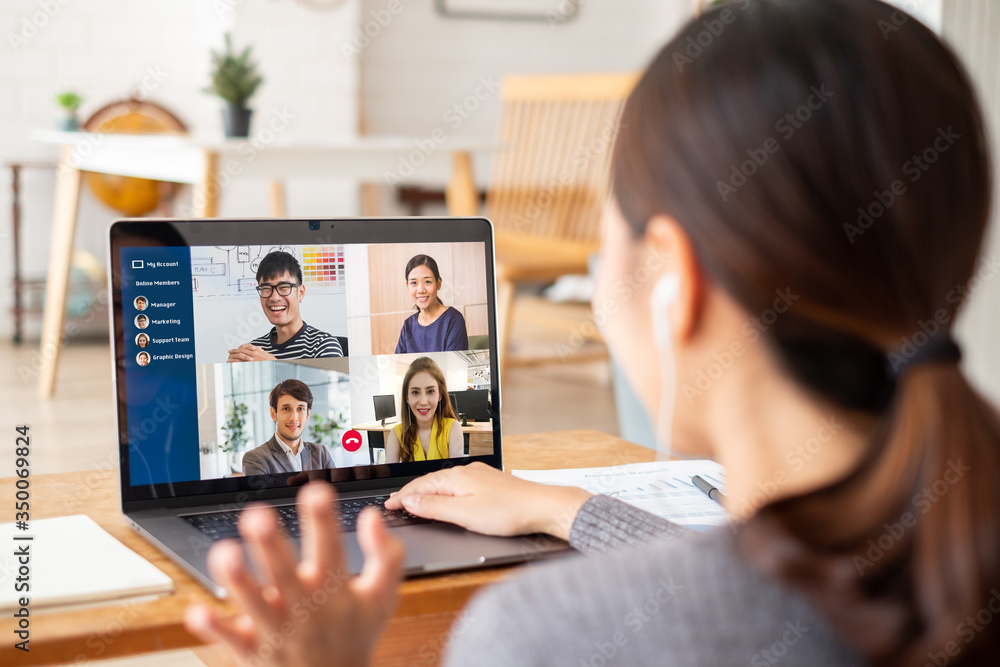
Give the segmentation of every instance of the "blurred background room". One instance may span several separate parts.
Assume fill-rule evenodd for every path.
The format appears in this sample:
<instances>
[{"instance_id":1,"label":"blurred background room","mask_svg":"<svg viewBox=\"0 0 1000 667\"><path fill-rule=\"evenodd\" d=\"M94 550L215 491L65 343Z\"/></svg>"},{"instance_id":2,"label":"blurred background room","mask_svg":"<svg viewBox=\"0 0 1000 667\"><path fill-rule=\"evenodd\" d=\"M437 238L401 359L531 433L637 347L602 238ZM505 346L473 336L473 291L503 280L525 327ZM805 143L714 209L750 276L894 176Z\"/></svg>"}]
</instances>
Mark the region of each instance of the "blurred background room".
<instances>
[{"instance_id":1,"label":"blurred background room","mask_svg":"<svg viewBox=\"0 0 1000 667\"><path fill-rule=\"evenodd\" d=\"M30 423L35 444L32 474L106 469L117 464L107 305L107 229L114 219L129 216L229 216L486 215L497 223L503 424L507 436L588 427L655 448L647 418L616 371L589 304L616 115L636 74L680 25L701 9L697 0L4 0L0 5L0 140L0 269L8 288L0 292L1 424ZM209 147L228 143L233 157L217 165L209 181L173 182L82 172L77 190L63 171L83 162L92 148L127 133L162 133L167 148L180 134ZM1000 130L1000 6L993 0L897 0L953 44L976 80L993 136ZM958 327L966 370L988 397L1000 404L1000 241L996 214L974 282L957 288L968 301ZM265 165L341 146L362 140L368 149L392 158L376 177L297 173L286 179L263 173ZM64 321L54 342L40 340L52 252L60 247L72 255ZM192 652L179 651L126 660L128 665L203 664ZM43 376L57 349L59 363L50 387ZM0 441L0 456L13 461L11 437Z\"/></svg>"}]
</instances>

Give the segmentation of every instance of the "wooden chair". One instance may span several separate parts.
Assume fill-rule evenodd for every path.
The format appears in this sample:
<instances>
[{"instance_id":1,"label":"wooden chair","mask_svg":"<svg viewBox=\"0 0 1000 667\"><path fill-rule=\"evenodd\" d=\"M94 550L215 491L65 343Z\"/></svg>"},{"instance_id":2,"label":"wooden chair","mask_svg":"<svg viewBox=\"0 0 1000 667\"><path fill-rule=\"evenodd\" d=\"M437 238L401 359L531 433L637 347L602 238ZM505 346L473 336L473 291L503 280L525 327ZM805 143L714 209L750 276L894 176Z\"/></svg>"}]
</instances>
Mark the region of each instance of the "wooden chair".
<instances>
[{"instance_id":1,"label":"wooden chair","mask_svg":"<svg viewBox=\"0 0 1000 667\"><path fill-rule=\"evenodd\" d=\"M498 340L501 368L506 365L509 349L509 332L517 284L552 281L563 275L587 273L587 260L599 248L599 220L609 185L610 158L623 103L639 76L629 73L507 77L502 84L499 141L505 147L494 160L486 206L487 215L495 223L498 290Z\"/></svg>"}]
</instances>

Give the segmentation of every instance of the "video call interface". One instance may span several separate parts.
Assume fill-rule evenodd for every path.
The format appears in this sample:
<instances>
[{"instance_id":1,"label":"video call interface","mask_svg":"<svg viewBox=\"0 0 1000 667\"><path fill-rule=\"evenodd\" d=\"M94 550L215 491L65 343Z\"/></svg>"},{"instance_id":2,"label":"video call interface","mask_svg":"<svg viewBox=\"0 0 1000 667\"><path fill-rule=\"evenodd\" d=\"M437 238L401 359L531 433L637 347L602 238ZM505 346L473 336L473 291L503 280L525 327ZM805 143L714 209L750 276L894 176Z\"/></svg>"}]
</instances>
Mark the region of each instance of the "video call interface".
<instances>
[{"instance_id":1,"label":"video call interface","mask_svg":"<svg viewBox=\"0 0 1000 667\"><path fill-rule=\"evenodd\" d=\"M132 486L280 474L493 455L493 430L485 249L483 242L446 243L355 244L122 248L121 253L129 475Z\"/></svg>"}]
</instances>

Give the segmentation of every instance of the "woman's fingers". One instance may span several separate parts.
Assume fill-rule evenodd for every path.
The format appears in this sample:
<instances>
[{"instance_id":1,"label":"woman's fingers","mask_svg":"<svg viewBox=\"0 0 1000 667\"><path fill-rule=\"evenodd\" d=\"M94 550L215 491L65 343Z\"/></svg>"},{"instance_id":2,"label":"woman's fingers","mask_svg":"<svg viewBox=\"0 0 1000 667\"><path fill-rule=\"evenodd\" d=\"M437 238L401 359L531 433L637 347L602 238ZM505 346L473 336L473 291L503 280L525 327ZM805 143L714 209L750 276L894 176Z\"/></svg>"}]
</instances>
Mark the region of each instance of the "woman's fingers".
<instances>
[{"instance_id":1,"label":"woman's fingers","mask_svg":"<svg viewBox=\"0 0 1000 667\"><path fill-rule=\"evenodd\" d=\"M267 600L272 603L281 601L281 612L287 613L286 601L299 599L304 592L297 575L297 558L290 539L279 525L276 512L271 507L251 506L242 513L239 524L240 531L257 566L274 586L280 600Z\"/></svg>"},{"instance_id":2,"label":"woman's fingers","mask_svg":"<svg viewBox=\"0 0 1000 667\"><path fill-rule=\"evenodd\" d=\"M206 607L193 607L185 616L185 626L204 641L223 642L238 658L250 662L270 644L270 636L279 633L285 646L283 654L275 652L268 664L343 664L368 664L372 648L398 602L398 585L402 575L405 553L401 542L388 532L376 509L367 509L358 520L358 539L365 560L361 576L343 583L347 577L340 578L332 589L327 586L328 576L339 576L344 571L341 533L331 505L335 493L327 484L313 483L300 490L299 505L303 525L302 562L297 562L291 543L284 537L272 508L250 507L241 518L240 529L255 565L274 585L260 586L244 561L243 546L229 539L217 543L209 553L209 566L214 578L226 587L233 601L247 613L234 618L222 618ZM290 610L306 597L310 613L292 621ZM312 595L321 585L326 590L322 602Z\"/></svg>"},{"instance_id":3,"label":"woman's fingers","mask_svg":"<svg viewBox=\"0 0 1000 667\"><path fill-rule=\"evenodd\" d=\"M590 494L581 489L542 485L518 479L486 465L478 462L437 473L443 475L437 480L415 480L387 500L386 507L390 509L402 508L418 516L454 523L476 532L501 536L526 534L542 530L565 539L569 529L564 530L562 524L571 522ZM561 517L559 522L553 523L554 515Z\"/></svg>"},{"instance_id":4,"label":"woman's fingers","mask_svg":"<svg viewBox=\"0 0 1000 667\"><path fill-rule=\"evenodd\" d=\"M330 484L314 482L303 487L298 496L299 509L302 526L302 562L299 570L314 585L319 585L321 579L331 573L338 576L344 568L342 550L341 533L338 521L333 508L334 493Z\"/></svg>"},{"instance_id":5,"label":"woman's fingers","mask_svg":"<svg viewBox=\"0 0 1000 667\"><path fill-rule=\"evenodd\" d=\"M357 536L364 559L362 571L352 585L355 591L368 597L370 601L378 605L386 616L394 609L398 598L398 586L402 576L405 553L403 543L388 530L376 509L368 508L359 515L357 526Z\"/></svg>"},{"instance_id":6,"label":"woman's fingers","mask_svg":"<svg viewBox=\"0 0 1000 667\"><path fill-rule=\"evenodd\" d=\"M264 599L258 583L248 570L244 561L242 549L238 543L232 540L221 540L212 546L208 555L208 566L213 579L224 586L228 592L236 601L255 621L259 626L272 631L281 624L272 606Z\"/></svg>"},{"instance_id":7,"label":"woman's fingers","mask_svg":"<svg viewBox=\"0 0 1000 667\"><path fill-rule=\"evenodd\" d=\"M225 643L236 655L245 656L253 652L256 647L256 642L253 636L240 629L238 619L225 619L220 617L205 605L197 605L188 608L184 615L184 624L187 630L207 643Z\"/></svg>"},{"instance_id":8,"label":"woman's fingers","mask_svg":"<svg viewBox=\"0 0 1000 667\"><path fill-rule=\"evenodd\" d=\"M451 523L482 532L480 528L474 524L476 514L475 507L465 498L446 495L429 495L410 494L402 498L402 507L407 511L419 517Z\"/></svg>"},{"instance_id":9,"label":"woman's fingers","mask_svg":"<svg viewBox=\"0 0 1000 667\"><path fill-rule=\"evenodd\" d=\"M405 497L413 495L463 495L466 491L460 477L458 469L447 469L428 474L410 482L388 498L385 503L387 509L396 510L403 508L402 501Z\"/></svg>"}]
</instances>

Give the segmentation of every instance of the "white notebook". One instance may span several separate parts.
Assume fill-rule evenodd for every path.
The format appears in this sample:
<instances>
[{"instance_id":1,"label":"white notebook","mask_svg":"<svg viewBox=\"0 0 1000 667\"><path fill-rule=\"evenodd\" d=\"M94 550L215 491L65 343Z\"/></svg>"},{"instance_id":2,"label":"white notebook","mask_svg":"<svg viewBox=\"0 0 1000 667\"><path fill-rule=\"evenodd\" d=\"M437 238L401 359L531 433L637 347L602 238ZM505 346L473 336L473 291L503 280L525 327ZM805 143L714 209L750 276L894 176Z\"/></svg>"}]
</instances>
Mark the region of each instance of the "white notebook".
<instances>
[{"instance_id":1,"label":"white notebook","mask_svg":"<svg viewBox=\"0 0 1000 667\"><path fill-rule=\"evenodd\" d=\"M85 514L69 516L29 521L28 530L19 530L14 523L0 524L0 538L3 548L0 558L0 614L17 609L21 597L28 597L32 612L55 607L59 608L85 606L128 599L157 597L173 591L173 582L167 575L113 537ZM29 590L15 590L25 584L29 585ZM27 579L23 573L22 564L28 568Z\"/></svg>"}]
</instances>

